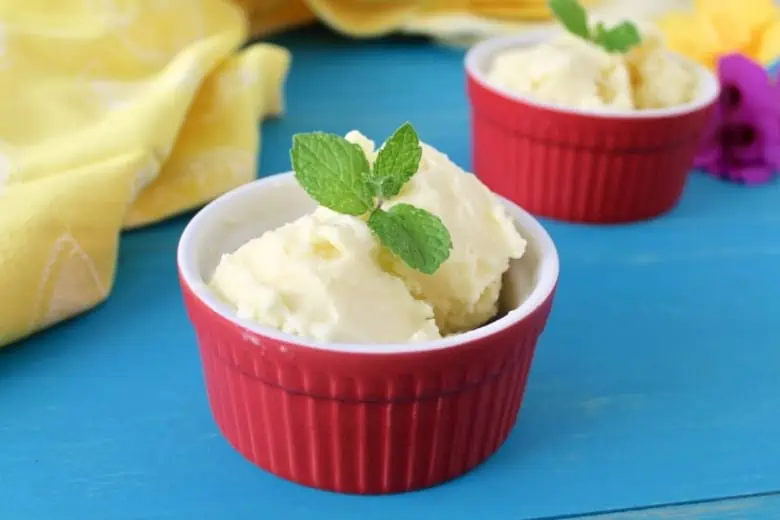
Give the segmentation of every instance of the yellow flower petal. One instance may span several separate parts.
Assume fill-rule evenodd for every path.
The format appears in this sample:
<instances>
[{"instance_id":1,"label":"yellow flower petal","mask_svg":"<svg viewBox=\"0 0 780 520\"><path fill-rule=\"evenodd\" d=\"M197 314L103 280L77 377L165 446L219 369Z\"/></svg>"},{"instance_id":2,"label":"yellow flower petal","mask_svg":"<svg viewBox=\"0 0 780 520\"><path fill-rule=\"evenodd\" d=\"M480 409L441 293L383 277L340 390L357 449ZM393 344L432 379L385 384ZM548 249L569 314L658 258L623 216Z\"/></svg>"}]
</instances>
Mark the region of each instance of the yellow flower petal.
<instances>
[{"instance_id":1,"label":"yellow flower petal","mask_svg":"<svg viewBox=\"0 0 780 520\"><path fill-rule=\"evenodd\" d=\"M752 30L761 29L770 23L777 15L777 7L772 0L695 0L694 4L696 12L710 19L727 28L737 27L741 30L745 28Z\"/></svg>"},{"instance_id":2,"label":"yellow flower petal","mask_svg":"<svg viewBox=\"0 0 780 520\"><path fill-rule=\"evenodd\" d=\"M769 65L776 61L780 56L780 18L777 18L765 29L758 44L755 52L755 56L758 61L765 65Z\"/></svg>"},{"instance_id":3,"label":"yellow flower petal","mask_svg":"<svg viewBox=\"0 0 780 520\"><path fill-rule=\"evenodd\" d=\"M708 67L714 67L719 56L730 53L738 52L765 63L773 61L780 53L780 42L776 25L780 22L780 10L772 0L742 0L738 1L710 0L693 0L694 10L689 12L672 12L661 18L658 23L671 49L681 53Z\"/></svg>"},{"instance_id":4,"label":"yellow flower petal","mask_svg":"<svg viewBox=\"0 0 780 520\"><path fill-rule=\"evenodd\" d=\"M772 0L746 0L725 2L721 0L697 0L695 4L698 13L709 21L716 30L720 44L720 53L737 52L756 58L764 30L776 19L780 16L780 12Z\"/></svg>"},{"instance_id":5,"label":"yellow flower petal","mask_svg":"<svg viewBox=\"0 0 780 520\"><path fill-rule=\"evenodd\" d=\"M692 13L670 13L657 21L659 27L665 38L667 46L672 50L686 56L695 61L709 68L714 67L717 56L722 48L718 35L708 20Z\"/></svg>"}]
</instances>

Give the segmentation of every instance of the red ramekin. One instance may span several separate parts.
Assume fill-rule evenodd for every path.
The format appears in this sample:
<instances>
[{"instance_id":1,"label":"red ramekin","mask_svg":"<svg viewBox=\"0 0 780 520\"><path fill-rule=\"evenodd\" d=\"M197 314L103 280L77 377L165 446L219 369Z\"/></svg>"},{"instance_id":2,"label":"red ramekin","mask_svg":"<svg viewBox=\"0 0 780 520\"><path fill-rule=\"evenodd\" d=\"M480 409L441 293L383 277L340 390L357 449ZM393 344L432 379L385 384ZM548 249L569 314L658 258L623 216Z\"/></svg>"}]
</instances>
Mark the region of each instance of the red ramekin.
<instances>
[{"instance_id":1,"label":"red ramekin","mask_svg":"<svg viewBox=\"0 0 780 520\"><path fill-rule=\"evenodd\" d=\"M432 486L461 475L491 456L508 436L520 408L536 342L546 323L558 278L559 262L554 244L540 224L524 210L503 200L529 246L523 258L513 263L505 278L502 297L511 310L499 319L474 331L427 343L368 345L329 344L288 335L238 318L231 308L216 298L206 285L222 255L231 252L247 241L315 209L290 172L262 179L235 189L202 209L185 228L178 249L178 266L187 312L194 326L202 358L209 401L216 422L227 440L250 461L281 477L310 487L349 493L372 494L400 492Z\"/></svg>"},{"instance_id":2,"label":"red ramekin","mask_svg":"<svg viewBox=\"0 0 780 520\"><path fill-rule=\"evenodd\" d=\"M551 36L536 34L489 38L471 48L465 59L467 90L471 105L471 122L474 172L493 191L515 202L534 214L565 221L593 223L616 223L636 221L658 216L672 209L680 199L700 141L719 91L719 82L712 72L675 54L669 57L685 62L698 77L698 95L694 101L680 106L631 112L569 108L545 103L491 84L487 77L494 56L507 50L537 45Z\"/></svg>"}]
</instances>

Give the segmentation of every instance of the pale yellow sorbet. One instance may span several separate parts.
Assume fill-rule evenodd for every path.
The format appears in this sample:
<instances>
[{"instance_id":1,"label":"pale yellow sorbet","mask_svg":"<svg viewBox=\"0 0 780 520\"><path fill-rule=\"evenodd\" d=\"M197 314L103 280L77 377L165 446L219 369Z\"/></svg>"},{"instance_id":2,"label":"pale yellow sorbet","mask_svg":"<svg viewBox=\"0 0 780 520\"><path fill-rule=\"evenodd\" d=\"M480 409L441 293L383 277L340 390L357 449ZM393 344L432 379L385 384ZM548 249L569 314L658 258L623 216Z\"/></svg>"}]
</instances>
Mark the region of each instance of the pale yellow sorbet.
<instances>
[{"instance_id":1,"label":"pale yellow sorbet","mask_svg":"<svg viewBox=\"0 0 780 520\"><path fill-rule=\"evenodd\" d=\"M550 42L535 46L508 50L496 55L486 76L492 84L541 101L572 108L591 109L611 109L628 111L671 107L690 102L695 98L697 89L696 74L686 63L669 54L658 37L651 33L645 34L641 44L625 54L609 53L602 48L566 32Z\"/></svg>"},{"instance_id":2,"label":"pale yellow sorbet","mask_svg":"<svg viewBox=\"0 0 780 520\"><path fill-rule=\"evenodd\" d=\"M385 203L385 208L404 202L423 208L439 216L451 234L453 246L450 256L432 276L410 268L380 244L363 220L333 212L321 207L314 212L249 242L231 254L224 255L210 283L214 291L236 308L239 316L294 335L332 342L369 343L405 343L430 340L476 328L496 316L502 277L511 259L523 256L526 244L503 207L492 193L475 177L465 172L432 147L423 144L423 155L419 171L404 187L398 197ZM363 148L371 162L375 157L374 144L358 132L350 132L346 137Z\"/></svg>"},{"instance_id":3,"label":"pale yellow sorbet","mask_svg":"<svg viewBox=\"0 0 780 520\"><path fill-rule=\"evenodd\" d=\"M382 270L378 258L380 246L364 222L354 217L338 214L321 207L313 213L250 241L231 254L224 255L213 276L211 287L225 300L235 306L238 316L293 335L331 342L370 343L416 342L441 338L430 305L412 297L402 280Z\"/></svg>"},{"instance_id":4,"label":"pale yellow sorbet","mask_svg":"<svg viewBox=\"0 0 780 520\"><path fill-rule=\"evenodd\" d=\"M433 275L427 275L410 268L386 249L381 255L384 268L402 278L413 295L432 304L441 335L466 331L482 325L496 314L503 273L508 269L510 259L522 257L527 243L516 230L512 221L493 193L473 175L465 172L433 147L423 144L423 154L419 170L387 207L403 202L425 209L439 217L451 234L453 246L450 256ZM373 159L373 143L357 132L351 132L346 138L361 146L369 157Z\"/></svg>"}]
</instances>

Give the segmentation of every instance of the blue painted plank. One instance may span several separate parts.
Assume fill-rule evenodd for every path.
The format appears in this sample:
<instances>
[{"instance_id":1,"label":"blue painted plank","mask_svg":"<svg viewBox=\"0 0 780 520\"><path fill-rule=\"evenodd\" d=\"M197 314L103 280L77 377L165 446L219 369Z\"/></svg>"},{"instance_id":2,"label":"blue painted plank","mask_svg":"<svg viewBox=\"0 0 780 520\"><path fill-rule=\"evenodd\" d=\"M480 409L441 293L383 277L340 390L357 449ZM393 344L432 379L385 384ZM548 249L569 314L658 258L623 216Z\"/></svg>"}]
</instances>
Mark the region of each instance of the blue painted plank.
<instances>
[{"instance_id":1,"label":"blue painted plank","mask_svg":"<svg viewBox=\"0 0 780 520\"><path fill-rule=\"evenodd\" d=\"M780 287L780 185L744 189L695 174L681 206L667 217L639 225L601 228L546 222L561 251L563 272L557 303L538 352L520 422L509 441L494 458L464 478L431 490L399 496L363 498L336 495L297 487L257 470L229 448L217 432L207 408L194 339L181 305L175 270L175 247L187 216L123 236L117 282L112 298L98 310L0 352L0 518L159 519L332 518L337 519L529 518L575 515L780 490L780 333L777 322ZM412 120L424 138L463 165L469 164L468 119L459 52L406 41L351 42L317 31L293 33L281 40L293 49L294 63L288 90L289 111L283 119L265 124L261 171L266 174L287 169L291 133L319 129L343 133L355 127L380 139L404 120Z\"/></svg>"},{"instance_id":2,"label":"blue painted plank","mask_svg":"<svg viewBox=\"0 0 780 520\"><path fill-rule=\"evenodd\" d=\"M619 512L572 517L566 519L589 520L741 520L774 520L780 517L780 495L774 493L767 495L757 495L704 502L670 505L644 509L642 508Z\"/></svg>"}]
</instances>

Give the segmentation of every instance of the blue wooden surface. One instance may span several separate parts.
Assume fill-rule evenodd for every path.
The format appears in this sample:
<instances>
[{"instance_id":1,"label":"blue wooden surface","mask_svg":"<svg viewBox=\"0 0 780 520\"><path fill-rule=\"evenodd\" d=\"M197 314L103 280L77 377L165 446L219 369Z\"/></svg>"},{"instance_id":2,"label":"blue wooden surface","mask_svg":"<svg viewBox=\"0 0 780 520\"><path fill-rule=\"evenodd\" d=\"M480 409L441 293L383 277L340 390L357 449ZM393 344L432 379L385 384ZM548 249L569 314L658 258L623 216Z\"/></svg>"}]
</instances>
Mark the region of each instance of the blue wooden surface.
<instances>
[{"instance_id":1,"label":"blue wooden surface","mask_svg":"<svg viewBox=\"0 0 780 520\"><path fill-rule=\"evenodd\" d=\"M392 497L349 497L306 489L259 471L234 452L219 435L208 410L194 338L182 308L175 270L175 247L188 215L122 237L117 283L111 299L95 311L0 352L0 519L342 519L512 519L607 514L604 518L780 518L780 238L780 184L746 189L694 174L680 208L664 218L634 226L599 228L546 222L562 256L562 277L556 306L538 352L519 424L499 454L465 477L435 489ZM287 169L291 133L316 129L343 133L355 127L380 139L404 120L412 120L425 140L443 150L462 165L469 165L468 118L459 51L404 40L351 43L318 30L284 36L281 41L294 50L294 64L287 91L290 108L283 119L265 124L261 170L265 174Z\"/></svg>"}]
</instances>

